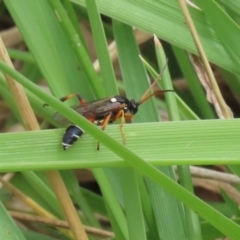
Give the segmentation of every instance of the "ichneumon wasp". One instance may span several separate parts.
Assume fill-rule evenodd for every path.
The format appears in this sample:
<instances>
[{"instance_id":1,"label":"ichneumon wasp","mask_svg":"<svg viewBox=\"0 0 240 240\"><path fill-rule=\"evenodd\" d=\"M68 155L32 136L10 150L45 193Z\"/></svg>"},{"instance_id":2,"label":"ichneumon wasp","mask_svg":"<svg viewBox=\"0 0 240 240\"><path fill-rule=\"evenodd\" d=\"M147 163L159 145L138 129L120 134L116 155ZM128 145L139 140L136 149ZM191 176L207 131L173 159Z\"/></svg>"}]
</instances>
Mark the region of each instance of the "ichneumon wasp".
<instances>
[{"instance_id":1,"label":"ichneumon wasp","mask_svg":"<svg viewBox=\"0 0 240 240\"><path fill-rule=\"evenodd\" d=\"M154 96L167 92L174 92L174 90L167 90L157 91L149 95L148 95L153 87L161 77L164 70L168 63L166 63L159 76L147 90L142 96L138 102L133 99L129 99L123 96L118 95L90 102L85 102L83 98L79 94L75 93L66 96L59 99L63 102L73 97L77 97L80 104L72 107L73 109L91 122L102 127L102 130L104 130L108 124L112 123L121 117L120 127L123 138L123 142L125 145L126 140L123 128L125 121L132 118L138 112L138 108L140 105ZM70 125L66 130L63 136L62 143L63 149L65 150L81 137L84 132L79 126L75 125ZM53 118L58 121L62 125L69 124L69 121L58 112L54 114ZM97 148L99 151L99 143Z\"/></svg>"}]
</instances>

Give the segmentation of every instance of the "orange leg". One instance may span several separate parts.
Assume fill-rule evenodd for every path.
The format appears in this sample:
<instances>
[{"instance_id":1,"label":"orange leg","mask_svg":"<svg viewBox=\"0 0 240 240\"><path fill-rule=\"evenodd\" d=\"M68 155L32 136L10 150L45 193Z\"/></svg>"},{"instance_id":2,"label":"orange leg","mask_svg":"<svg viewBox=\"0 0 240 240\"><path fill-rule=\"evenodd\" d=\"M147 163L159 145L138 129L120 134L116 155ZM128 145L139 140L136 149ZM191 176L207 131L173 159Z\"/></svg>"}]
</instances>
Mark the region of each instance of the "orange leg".
<instances>
[{"instance_id":1,"label":"orange leg","mask_svg":"<svg viewBox=\"0 0 240 240\"><path fill-rule=\"evenodd\" d=\"M78 99L80 103L80 104L84 104L85 102L85 101L79 94L75 93L71 94L70 94L59 99L59 100L63 102L76 96ZM48 104L44 104L43 107L48 106L50 106Z\"/></svg>"},{"instance_id":2,"label":"orange leg","mask_svg":"<svg viewBox=\"0 0 240 240\"><path fill-rule=\"evenodd\" d=\"M102 128L103 132L104 131L109 122L110 119L112 115L112 113L110 113L110 114L106 116L101 124ZM97 144L97 150L99 150L100 149L99 142Z\"/></svg>"},{"instance_id":3,"label":"orange leg","mask_svg":"<svg viewBox=\"0 0 240 240\"><path fill-rule=\"evenodd\" d=\"M125 122L124 112L123 110L119 110L119 111L115 116L113 120L114 121L121 117L121 119L120 128L123 140L123 143L125 146L126 142L126 138L124 130L124 126Z\"/></svg>"},{"instance_id":4,"label":"orange leg","mask_svg":"<svg viewBox=\"0 0 240 240\"><path fill-rule=\"evenodd\" d=\"M71 94L70 94L61 98L59 98L61 99L59 100L63 102L76 96L78 99L80 103L80 104L84 104L85 102L85 101L79 94L75 93Z\"/></svg>"}]
</instances>

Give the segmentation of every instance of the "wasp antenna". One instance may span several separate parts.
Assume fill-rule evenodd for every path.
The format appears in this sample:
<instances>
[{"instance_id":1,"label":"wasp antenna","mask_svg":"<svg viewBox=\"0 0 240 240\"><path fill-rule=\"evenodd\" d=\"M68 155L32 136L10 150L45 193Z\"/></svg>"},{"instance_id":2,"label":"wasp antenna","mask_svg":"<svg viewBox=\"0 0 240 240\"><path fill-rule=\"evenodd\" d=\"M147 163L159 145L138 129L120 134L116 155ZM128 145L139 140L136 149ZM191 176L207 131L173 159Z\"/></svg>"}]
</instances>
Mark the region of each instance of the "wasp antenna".
<instances>
[{"instance_id":1,"label":"wasp antenna","mask_svg":"<svg viewBox=\"0 0 240 240\"><path fill-rule=\"evenodd\" d=\"M148 100L154 96L159 95L166 92L174 92L174 90L161 90L157 91L148 96L137 103L139 105L140 105Z\"/></svg>"},{"instance_id":2,"label":"wasp antenna","mask_svg":"<svg viewBox=\"0 0 240 240\"><path fill-rule=\"evenodd\" d=\"M160 73L153 83L151 85L142 96L140 100L137 102L142 103L147 96L148 94L153 88L159 80L160 80L163 73L167 66L168 60L167 58L166 62L163 67Z\"/></svg>"}]
</instances>

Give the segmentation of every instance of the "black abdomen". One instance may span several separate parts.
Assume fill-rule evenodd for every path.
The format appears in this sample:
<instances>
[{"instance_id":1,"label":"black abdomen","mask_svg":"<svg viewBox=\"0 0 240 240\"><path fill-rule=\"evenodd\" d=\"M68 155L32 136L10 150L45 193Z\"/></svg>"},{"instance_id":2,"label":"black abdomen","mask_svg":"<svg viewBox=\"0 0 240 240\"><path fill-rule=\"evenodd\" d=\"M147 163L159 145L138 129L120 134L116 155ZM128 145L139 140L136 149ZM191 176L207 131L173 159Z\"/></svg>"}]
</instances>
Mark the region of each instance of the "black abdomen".
<instances>
[{"instance_id":1,"label":"black abdomen","mask_svg":"<svg viewBox=\"0 0 240 240\"><path fill-rule=\"evenodd\" d=\"M76 125L72 125L68 127L65 132L63 136L62 143L63 149L65 150L69 147L76 141L77 141L80 136L81 138L81 136L84 132L81 128Z\"/></svg>"}]
</instances>

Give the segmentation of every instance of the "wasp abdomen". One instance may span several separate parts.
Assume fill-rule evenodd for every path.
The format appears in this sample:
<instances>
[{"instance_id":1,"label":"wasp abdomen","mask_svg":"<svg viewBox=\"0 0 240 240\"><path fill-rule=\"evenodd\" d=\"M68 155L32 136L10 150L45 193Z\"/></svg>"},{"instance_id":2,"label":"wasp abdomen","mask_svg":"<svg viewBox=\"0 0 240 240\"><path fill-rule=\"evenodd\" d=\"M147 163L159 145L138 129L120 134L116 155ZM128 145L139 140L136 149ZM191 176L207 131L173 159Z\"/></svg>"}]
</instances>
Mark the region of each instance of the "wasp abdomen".
<instances>
[{"instance_id":1,"label":"wasp abdomen","mask_svg":"<svg viewBox=\"0 0 240 240\"><path fill-rule=\"evenodd\" d=\"M81 128L76 125L72 125L70 126L69 126L66 130L62 140L62 145L64 150L65 150L69 147L76 141L79 139L84 132Z\"/></svg>"}]
</instances>

